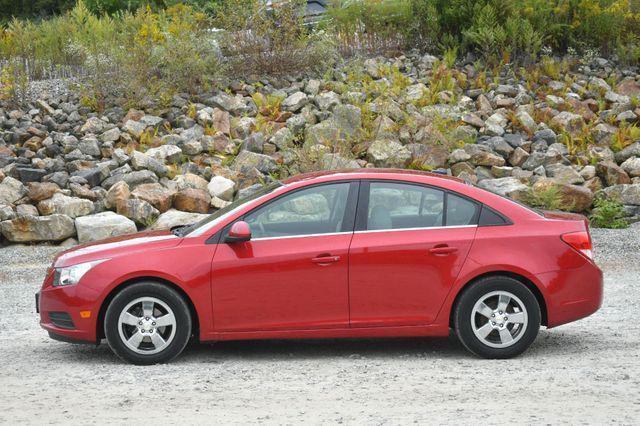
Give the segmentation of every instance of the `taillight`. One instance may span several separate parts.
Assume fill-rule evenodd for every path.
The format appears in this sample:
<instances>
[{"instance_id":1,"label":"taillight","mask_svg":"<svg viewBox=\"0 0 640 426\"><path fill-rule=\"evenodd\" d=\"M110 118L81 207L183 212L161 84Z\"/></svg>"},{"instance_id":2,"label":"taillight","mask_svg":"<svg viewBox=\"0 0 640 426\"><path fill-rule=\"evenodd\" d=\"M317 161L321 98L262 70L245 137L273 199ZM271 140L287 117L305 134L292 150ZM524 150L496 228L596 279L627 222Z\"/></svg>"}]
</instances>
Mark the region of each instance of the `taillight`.
<instances>
[{"instance_id":1,"label":"taillight","mask_svg":"<svg viewBox=\"0 0 640 426\"><path fill-rule=\"evenodd\" d=\"M562 240L563 241L577 251L589 259L593 259L593 255L592 244L590 236L588 231L580 231L576 232L573 232L560 235Z\"/></svg>"}]
</instances>

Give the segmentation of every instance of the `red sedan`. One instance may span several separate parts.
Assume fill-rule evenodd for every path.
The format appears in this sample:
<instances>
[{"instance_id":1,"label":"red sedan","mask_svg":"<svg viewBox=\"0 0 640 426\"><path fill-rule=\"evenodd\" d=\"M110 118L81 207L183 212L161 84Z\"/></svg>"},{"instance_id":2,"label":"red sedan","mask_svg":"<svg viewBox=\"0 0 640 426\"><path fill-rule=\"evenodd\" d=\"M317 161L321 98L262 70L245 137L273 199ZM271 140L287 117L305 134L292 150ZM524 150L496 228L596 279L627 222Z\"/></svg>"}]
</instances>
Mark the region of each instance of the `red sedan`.
<instances>
[{"instance_id":1,"label":"red sedan","mask_svg":"<svg viewBox=\"0 0 640 426\"><path fill-rule=\"evenodd\" d=\"M522 353L536 338L540 325L553 327L588 316L601 307L603 273L594 263L587 221L580 215L536 211L448 176L402 170L367 169L308 174L272 184L246 198L236 201L200 222L168 231L139 233L80 246L57 256L37 297L41 324L53 338L65 341L99 343L104 337L114 352L125 360L138 364L166 362L180 354L190 338L206 341L245 339L422 336L447 336L452 328L464 346L476 355L491 358L508 358Z\"/></svg>"}]
</instances>

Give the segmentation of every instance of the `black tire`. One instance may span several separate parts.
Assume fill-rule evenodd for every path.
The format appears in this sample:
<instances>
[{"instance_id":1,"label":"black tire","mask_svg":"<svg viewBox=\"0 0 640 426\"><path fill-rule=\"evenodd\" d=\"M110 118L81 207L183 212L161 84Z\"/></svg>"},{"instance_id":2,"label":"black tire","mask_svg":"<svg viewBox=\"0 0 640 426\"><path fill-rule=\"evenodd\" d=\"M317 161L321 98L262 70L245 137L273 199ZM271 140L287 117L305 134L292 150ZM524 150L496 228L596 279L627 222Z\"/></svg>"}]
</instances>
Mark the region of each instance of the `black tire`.
<instances>
[{"instance_id":1,"label":"black tire","mask_svg":"<svg viewBox=\"0 0 640 426\"><path fill-rule=\"evenodd\" d=\"M190 311L186 302L180 294L168 286L154 282L141 282L126 287L113 298L106 311L104 325L106 339L113 352L122 359L135 365L146 365L169 362L181 353L190 339L192 330L192 321ZM121 337L120 320L120 315L127 306L138 299L147 297L157 299L171 309L175 318L175 330L170 341L160 352L149 354L136 352L128 347ZM168 332L167 328L161 329L156 327L155 331L164 330Z\"/></svg>"},{"instance_id":2,"label":"black tire","mask_svg":"<svg viewBox=\"0 0 640 426\"><path fill-rule=\"evenodd\" d=\"M517 356L524 352L536 338L540 327L541 319L540 306L534 294L523 284L519 281L505 276L494 276L481 279L464 290L459 299L454 312L454 326L457 337L466 349L480 357L492 359L503 359ZM522 303L526 312L527 324L521 328L517 340L508 347L494 347L479 338L474 332L472 321L483 321L481 316L477 320L472 320L472 314L475 304L496 291L504 291L516 296ZM487 337L491 339L497 339L496 343L500 343L501 338L498 333L503 330L495 330Z\"/></svg>"}]
</instances>

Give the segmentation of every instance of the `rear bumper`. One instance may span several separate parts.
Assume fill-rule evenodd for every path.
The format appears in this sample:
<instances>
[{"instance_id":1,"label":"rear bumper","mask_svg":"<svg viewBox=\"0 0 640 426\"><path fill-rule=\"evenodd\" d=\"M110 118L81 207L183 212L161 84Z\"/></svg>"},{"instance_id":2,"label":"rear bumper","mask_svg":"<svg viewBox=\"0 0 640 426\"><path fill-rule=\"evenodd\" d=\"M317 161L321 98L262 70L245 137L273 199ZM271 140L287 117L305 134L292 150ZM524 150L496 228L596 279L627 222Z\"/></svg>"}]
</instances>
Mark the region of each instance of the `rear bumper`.
<instances>
[{"instance_id":1,"label":"rear bumper","mask_svg":"<svg viewBox=\"0 0 640 426\"><path fill-rule=\"evenodd\" d=\"M588 316L594 313L601 307L603 299L603 272L594 264L586 260L582 267L541 274L539 276L549 296L547 300L547 319L549 328L559 326Z\"/></svg>"},{"instance_id":2,"label":"rear bumper","mask_svg":"<svg viewBox=\"0 0 640 426\"><path fill-rule=\"evenodd\" d=\"M96 333L97 317L99 313L99 305L93 300L96 300L87 288L82 286L70 286L66 287L44 287L36 296L36 307L40 315L40 326L47 331L52 338L68 342L87 343L98 344ZM61 313L66 319L68 314L69 321L60 322ZM84 312L84 317L79 313ZM88 318L86 312L90 313Z\"/></svg>"}]
</instances>

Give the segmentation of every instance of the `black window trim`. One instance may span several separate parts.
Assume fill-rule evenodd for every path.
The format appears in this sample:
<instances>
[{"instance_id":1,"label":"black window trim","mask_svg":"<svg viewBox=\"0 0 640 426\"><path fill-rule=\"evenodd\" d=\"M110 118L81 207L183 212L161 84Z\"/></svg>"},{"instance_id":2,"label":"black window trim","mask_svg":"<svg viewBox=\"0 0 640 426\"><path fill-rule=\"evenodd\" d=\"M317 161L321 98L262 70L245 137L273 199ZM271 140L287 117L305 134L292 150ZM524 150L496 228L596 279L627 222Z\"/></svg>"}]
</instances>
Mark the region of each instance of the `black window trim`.
<instances>
[{"instance_id":1,"label":"black window trim","mask_svg":"<svg viewBox=\"0 0 640 426\"><path fill-rule=\"evenodd\" d=\"M316 187L338 184L348 183L349 187L341 231L337 232L320 234L304 234L287 236L256 238L255 241L274 239L297 238L312 237L316 236L344 234L353 233L356 216L358 199L361 183L360 179L342 179L307 185L287 191L253 208L227 224L223 228L207 239L206 244L214 244L225 243L224 239L234 223L245 220L246 216L257 210L267 206L283 197L294 194L294 193Z\"/></svg>"}]
</instances>

